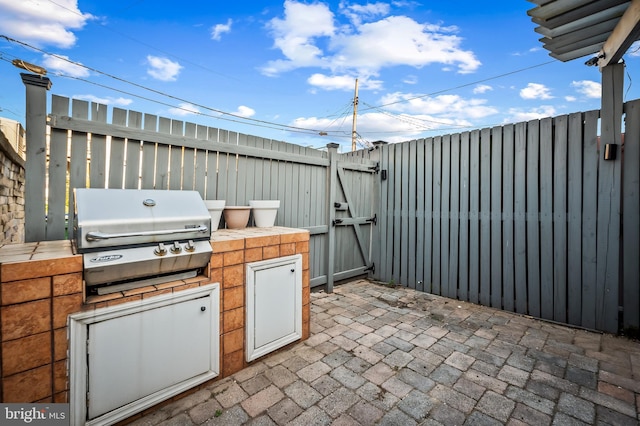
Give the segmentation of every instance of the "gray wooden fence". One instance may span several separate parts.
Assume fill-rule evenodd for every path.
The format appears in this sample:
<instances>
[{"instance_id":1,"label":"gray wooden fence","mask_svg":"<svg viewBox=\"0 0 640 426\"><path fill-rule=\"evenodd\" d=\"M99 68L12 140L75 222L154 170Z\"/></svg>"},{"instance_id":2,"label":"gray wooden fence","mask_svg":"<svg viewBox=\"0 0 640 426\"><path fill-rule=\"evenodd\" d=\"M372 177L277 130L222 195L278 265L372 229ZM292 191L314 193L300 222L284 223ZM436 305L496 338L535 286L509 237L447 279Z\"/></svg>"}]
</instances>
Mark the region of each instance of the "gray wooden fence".
<instances>
[{"instance_id":1,"label":"gray wooden fence","mask_svg":"<svg viewBox=\"0 0 640 426\"><path fill-rule=\"evenodd\" d=\"M292 144L122 109L113 108L109 122L109 109L104 105L53 95L48 123L50 131L49 144L43 136L40 150L33 143L28 147L33 151L46 153L49 159L46 166L27 170L33 189L29 196L45 200L40 209L32 209L27 217L28 241L68 239L67 221L74 210L72 189L85 187L139 189L195 190L205 199L225 200L227 205L247 205L250 199L277 199L282 202L276 218L276 225L310 230L310 257L311 285L332 287L334 279L342 279L364 274L370 262L370 254L354 250L354 241L349 242L351 250L342 250L337 258L334 254L340 242L349 241L349 230L336 231L331 224L336 215L333 204L345 202L344 194L349 192L364 193L356 199L360 209L372 216L374 187L375 152L366 151L356 156L338 154L335 146L323 151ZM341 182L337 174L340 170L352 177L346 182ZM351 223L351 231L358 227L358 223Z\"/></svg>"},{"instance_id":2,"label":"gray wooden fence","mask_svg":"<svg viewBox=\"0 0 640 426\"><path fill-rule=\"evenodd\" d=\"M623 307L624 327L638 327L640 320L639 264L640 240L639 226L640 100L625 104L626 139L623 151L615 161L605 161L599 146L598 130L599 111L591 111L384 146L381 151L381 167L389 177L381 186L380 226L376 228L374 259L377 279L402 284L422 291L560 322L613 332L618 332L619 305ZM607 232L610 224L618 222L622 213L622 223L611 236Z\"/></svg>"},{"instance_id":3,"label":"gray wooden fence","mask_svg":"<svg viewBox=\"0 0 640 426\"><path fill-rule=\"evenodd\" d=\"M625 143L614 161L604 161L598 135L599 111L590 111L396 144L340 155L330 143L325 151L116 108L109 116L107 106L54 96L49 117L50 139L46 144L45 129L47 81L23 76L27 89L26 241L65 239L66 214L73 210L72 187L188 189L198 190L205 199L225 199L228 205L246 205L249 199L281 199L276 225L309 229L311 234L310 251L311 284L331 290L334 281L368 273L370 277L436 294L555 321L612 332L640 326L640 100L625 103Z\"/></svg>"}]
</instances>

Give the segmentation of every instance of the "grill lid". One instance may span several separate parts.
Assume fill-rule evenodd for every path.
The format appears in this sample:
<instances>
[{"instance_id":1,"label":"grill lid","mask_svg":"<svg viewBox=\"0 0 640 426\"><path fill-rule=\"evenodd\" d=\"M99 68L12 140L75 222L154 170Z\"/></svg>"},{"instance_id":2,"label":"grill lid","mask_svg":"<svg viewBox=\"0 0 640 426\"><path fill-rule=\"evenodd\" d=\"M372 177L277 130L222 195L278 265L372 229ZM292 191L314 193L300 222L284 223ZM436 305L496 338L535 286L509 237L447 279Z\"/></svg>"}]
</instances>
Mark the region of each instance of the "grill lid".
<instances>
[{"instance_id":1,"label":"grill lid","mask_svg":"<svg viewBox=\"0 0 640 426\"><path fill-rule=\"evenodd\" d=\"M210 236L210 215L198 191L147 190L76 188L74 192L75 201L74 222L75 245L78 252L82 253L100 248L129 246L180 240L208 240Z\"/></svg>"}]
</instances>

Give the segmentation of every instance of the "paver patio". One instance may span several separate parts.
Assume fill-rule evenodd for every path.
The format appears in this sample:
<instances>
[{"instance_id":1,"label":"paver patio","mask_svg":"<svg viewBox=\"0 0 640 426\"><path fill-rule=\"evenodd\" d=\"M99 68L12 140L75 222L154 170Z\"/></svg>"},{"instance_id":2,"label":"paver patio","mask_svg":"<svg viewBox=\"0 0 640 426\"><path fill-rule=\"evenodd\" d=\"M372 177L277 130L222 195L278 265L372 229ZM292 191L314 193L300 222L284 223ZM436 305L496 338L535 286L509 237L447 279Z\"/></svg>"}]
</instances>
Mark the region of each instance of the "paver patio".
<instances>
[{"instance_id":1,"label":"paver patio","mask_svg":"<svg viewBox=\"0 0 640 426\"><path fill-rule=\"evenodd\" d=\"M248 368L155 411L133 423L137 425L375 425L547 425L574 425L591 424L638 425L640 418L640 343L624 338L572 328L472 304L362 280L336 286L332 294L312 293L311 336L308 340L259 360Z\"/></svg>"}]
</instances>

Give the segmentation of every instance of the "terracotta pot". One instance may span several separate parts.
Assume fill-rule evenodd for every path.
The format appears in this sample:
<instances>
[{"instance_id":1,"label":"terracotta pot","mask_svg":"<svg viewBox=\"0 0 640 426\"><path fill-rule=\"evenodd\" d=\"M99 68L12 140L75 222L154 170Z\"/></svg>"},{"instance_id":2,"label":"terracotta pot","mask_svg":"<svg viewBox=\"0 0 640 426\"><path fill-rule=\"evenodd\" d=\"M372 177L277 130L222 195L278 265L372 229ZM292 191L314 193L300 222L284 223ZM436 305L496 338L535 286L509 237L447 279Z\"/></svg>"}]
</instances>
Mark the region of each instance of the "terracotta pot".
<instances>
[{"instance_id":1,"label":"terracotta pot","mask_svg":"<svg viewBox=\"0 0 640 426\"><path fill-rule=\"evenodd\" d=\"M226 206L223 211L225 221L227 229L242 229L246 227L248 223L250 214L251 208L250 206Z\"/></svg>"}]
</instances>

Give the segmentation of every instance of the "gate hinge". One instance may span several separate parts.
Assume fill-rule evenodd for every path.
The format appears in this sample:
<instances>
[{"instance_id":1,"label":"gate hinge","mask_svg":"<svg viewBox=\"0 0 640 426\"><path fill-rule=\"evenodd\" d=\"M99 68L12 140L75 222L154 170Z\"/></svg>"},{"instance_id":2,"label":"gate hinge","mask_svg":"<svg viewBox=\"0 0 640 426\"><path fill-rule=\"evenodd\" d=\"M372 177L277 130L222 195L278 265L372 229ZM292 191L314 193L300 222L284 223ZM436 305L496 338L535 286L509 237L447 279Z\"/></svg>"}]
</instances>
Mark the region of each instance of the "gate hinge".
<instances>
[{"instance_id":1,"label":"gate hinge","mask_svg":"<svg viewBox=\"0 0 640 426\"><path fill-rule=\"evenodd\" d=\"M380 168L380 163L378 162L377 161L375 166L372 166L367 169L374 171L373 172L377 174L379 172Z\"/></svg>"},{"instance_id":2,"label":"gate hinge","mask_svg":"<svg viewBox=\"0 0 640 426\"><path fill-rule=\"evenodd\" d=\"M333 225L334 226L335 226L342 223L343 221L343 219L334 219L332 223Z\"/></svg>"},{"instance_id":3,"label":"gate hinge","mask_svg":"<svg viewBox=\"0 0 640 426\"><path fill-rule=\"evenodd\" d=\"M377 225L377 213L373 215L375 216L369 219L366 219L367 222L370 222L374 224L375 225Z\"/></svg>"},{"instance_id":4,"label":"gate hinge","mask_svg":"<svg viewBox=\"0 0 640 426\"><path fill-rule=\"evenodd\" d=\"M372 261L371 266L370 266L364 269L365 272L370 271L375 274L375 263L373 262Z\"/></svg>"}]
</instances>

